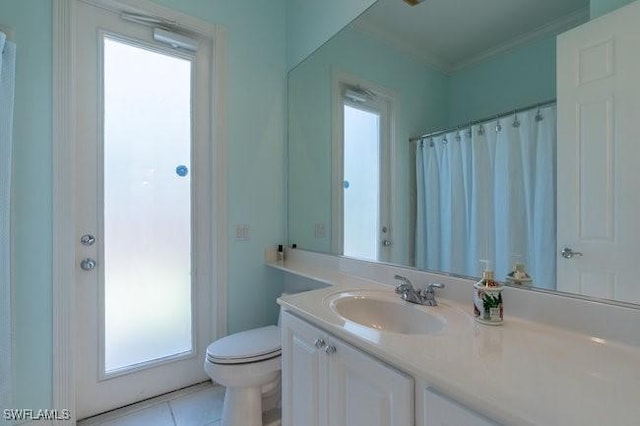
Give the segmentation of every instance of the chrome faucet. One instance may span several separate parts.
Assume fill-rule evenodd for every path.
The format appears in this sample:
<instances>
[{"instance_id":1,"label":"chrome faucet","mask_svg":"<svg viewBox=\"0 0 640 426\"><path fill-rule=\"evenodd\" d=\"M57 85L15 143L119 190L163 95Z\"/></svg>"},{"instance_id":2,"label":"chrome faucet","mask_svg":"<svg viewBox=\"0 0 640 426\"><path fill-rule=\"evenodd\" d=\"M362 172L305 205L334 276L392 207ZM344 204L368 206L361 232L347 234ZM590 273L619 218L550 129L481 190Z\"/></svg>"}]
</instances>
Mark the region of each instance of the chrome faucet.
<instances>
[{"instance_id":1,"label":"chrome faucet","mask_svg":"<svg viewBox=\"0 0 640 426\"><path fill-rule=\"evenodd\" d=\"M395 293L400 294L402 299L408 302L418 304L430 306L437 306L437 302L435 296L434 288L442 288L445 286L440 283L431 283L423 290L416 290L413 286L408 278L400 275L395 275L394 278L402 282L402 283L395 287Z\"/></svg>"}]
</instances>

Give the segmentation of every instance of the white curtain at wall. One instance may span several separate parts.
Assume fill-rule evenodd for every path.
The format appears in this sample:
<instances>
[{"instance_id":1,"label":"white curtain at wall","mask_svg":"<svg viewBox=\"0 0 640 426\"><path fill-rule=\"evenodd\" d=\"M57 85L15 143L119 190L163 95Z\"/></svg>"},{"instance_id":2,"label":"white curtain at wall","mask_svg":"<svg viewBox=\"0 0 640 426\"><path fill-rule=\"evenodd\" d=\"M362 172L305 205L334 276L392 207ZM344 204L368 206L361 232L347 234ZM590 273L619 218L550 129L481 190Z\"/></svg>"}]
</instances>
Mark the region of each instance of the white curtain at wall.
<instances>
[{"instance_id":1,"label":"white curtain at wall","mask_svg":"<svg viewBox=\"0 0 640 426\"><path fill-rule=\"evenodd\" d=\"M503 280L512 269L514 262L524 262L537 287L555 288L556 251L556 197L555 188L556 106L549 106L539 109L534 109L418 142L416 160L417 192L416 235L416 267L479 277L481 271L480 259L493 262L497 279Z\"/></svg>"},{"instance_id":2,"label":"white curtain at wall","mask_svg":"<svg viewBox=\"0 0 640 426\"><path fill-rule=\"evenodd\" d=\"M11 179L12 134L15 68L15 44L6 40L6 35L0 31L0 407L11 407L12 398L11 363L11 320L10 257L10 201Z\"/></svg>"}]
</instances>

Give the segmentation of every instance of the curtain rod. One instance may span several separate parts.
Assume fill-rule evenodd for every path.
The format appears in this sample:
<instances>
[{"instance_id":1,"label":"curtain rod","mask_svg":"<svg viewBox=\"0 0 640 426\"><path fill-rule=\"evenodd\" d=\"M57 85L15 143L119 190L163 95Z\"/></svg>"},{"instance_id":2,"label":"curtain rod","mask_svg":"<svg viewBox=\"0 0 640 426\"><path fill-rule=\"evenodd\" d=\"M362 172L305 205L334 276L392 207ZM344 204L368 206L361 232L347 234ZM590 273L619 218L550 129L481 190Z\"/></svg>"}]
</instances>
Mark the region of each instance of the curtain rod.
<instances>
[{"instance_id":1,"label":"curtain rod","mask_svg":"<svg viewBox=\"0 0 640 426\"><path fill-rule=\"evenodd\" d=\"M454 127L425 134L417 137L413 137L409 139L409 142L414 142L437 136L458 130L460 130L474 125L481 124L526 111L536 108L540 108L546 106L556 103L556 99L552 99L546 101L534 104L507 112L478 120L471 121Z\"/></svg>"}]
</instances>

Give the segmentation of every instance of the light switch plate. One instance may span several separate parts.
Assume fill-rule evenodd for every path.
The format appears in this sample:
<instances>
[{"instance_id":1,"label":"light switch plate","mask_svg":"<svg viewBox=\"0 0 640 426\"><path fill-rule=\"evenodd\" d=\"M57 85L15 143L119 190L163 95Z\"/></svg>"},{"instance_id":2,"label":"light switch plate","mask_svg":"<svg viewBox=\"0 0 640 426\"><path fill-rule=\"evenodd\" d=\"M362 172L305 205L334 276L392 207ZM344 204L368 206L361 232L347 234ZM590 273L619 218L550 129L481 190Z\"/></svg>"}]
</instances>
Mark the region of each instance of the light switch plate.
<instances>
[{"instance_id":1,"label":"light switch plate","mask_svg":"<svg viewBox=\"0 0 640 426\"><path fill-rule=\"evenodd\" d=\"M235 227L235 240L238 241L249 241L250 239L250 225L246 224L237 224Z\"/></svg>"}]
</instances>

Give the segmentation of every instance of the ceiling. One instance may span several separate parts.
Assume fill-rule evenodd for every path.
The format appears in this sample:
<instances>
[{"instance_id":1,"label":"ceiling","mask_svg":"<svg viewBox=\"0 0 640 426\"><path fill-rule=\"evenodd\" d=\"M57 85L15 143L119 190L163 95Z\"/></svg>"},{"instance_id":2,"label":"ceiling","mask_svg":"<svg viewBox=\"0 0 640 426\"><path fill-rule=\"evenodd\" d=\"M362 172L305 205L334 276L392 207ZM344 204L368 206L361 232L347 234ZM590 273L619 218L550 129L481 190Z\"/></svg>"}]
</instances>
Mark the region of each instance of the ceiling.
<instances>
[{"instance_id":1,"label":"ceiling","mask_svg":"<svg viewBox=\"0 0 640 426\"><path fill-rule=\"evenodd\" d=\"M547 33L560 32L586 21L589 15L589 0L427 0L413 7L400 0L379 0L356 21L357 28L383 38L404 50L420 56L444 71L456 70L485 57L506 50Z\"/></svg>"}]
</instances>

